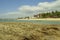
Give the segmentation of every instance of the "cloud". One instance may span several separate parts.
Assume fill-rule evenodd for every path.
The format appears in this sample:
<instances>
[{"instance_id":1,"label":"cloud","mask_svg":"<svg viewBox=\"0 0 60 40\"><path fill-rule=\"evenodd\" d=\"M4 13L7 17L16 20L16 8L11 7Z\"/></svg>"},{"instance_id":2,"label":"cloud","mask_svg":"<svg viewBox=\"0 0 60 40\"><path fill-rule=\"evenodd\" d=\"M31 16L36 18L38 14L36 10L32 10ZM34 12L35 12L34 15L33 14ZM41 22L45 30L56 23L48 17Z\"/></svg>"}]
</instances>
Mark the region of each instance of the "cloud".
<instances>
[{"instance_id":1,"label":"cloud","mask_svg":"<svg viewBox=\"0 0 60 40\"><path fill-rule=\"evenodd\" d=\"M26 5L20 6L18 9L17 7L18 11L16 12L11 12L5 14L8 14L4 16L13 17L22 17L27 16L31 16L35 14L45 12L58 10L59 12L60 8L60 0L55 0L57 1L49 2L41 2L39 3L35 6Z\"/></svg>"},{"instance_id":2,"label":"cloud","mask_svg":"<svg viewBox=\"0 0 60 40\"><path fill-rule=\"evenodd\" d=\"M25 12L34 12L32 13L38 12L36 13L41 12L52 11L56 10L60 10L60 3L59 5L60 1L60 0L57 0L53 2L46 2L38 3L38 5L37 6L33 6L25 5L20 7L19 10Z\"/></svg>"}]
</instances>

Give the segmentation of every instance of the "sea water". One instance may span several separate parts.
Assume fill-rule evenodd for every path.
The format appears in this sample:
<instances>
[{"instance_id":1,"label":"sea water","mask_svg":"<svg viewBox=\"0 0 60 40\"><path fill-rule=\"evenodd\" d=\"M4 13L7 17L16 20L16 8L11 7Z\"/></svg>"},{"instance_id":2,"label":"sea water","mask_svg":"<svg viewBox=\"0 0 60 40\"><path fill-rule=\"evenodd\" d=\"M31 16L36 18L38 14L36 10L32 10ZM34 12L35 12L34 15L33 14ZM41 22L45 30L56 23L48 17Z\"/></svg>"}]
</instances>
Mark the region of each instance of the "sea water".
<instances>
[{"instance_id":1,"label":"sea water","mask_svg":"<svg viewBox=\"0 0 60 40\"><path fill-rule=\"evenodd\" d=\"M22 20L10 19L0 19L0 22L28 22L41 24L60 24L60 21L56 20L57 21L47 20Z\"/></svg>"}]
</instances>

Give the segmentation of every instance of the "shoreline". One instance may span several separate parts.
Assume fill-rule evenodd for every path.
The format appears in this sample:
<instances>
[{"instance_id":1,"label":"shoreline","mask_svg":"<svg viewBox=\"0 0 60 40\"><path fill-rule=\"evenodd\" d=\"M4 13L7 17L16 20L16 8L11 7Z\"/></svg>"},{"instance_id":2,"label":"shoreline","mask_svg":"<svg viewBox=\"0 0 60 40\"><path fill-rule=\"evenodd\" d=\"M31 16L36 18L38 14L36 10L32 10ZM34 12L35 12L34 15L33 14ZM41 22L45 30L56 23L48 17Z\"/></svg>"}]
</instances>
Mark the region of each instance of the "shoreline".
<instances>
[{"instance_id":1,"label":"shoreline","mask_svg":"<svg viewBox=\"0 0 60 40\"><path fill-rule=\"evenodd\" d=\"M50 20L55 21L53 20L57 21L60 21L60 18L42 18L40 19L16 19L19 20Z\"/></svg>"}]
</instances>

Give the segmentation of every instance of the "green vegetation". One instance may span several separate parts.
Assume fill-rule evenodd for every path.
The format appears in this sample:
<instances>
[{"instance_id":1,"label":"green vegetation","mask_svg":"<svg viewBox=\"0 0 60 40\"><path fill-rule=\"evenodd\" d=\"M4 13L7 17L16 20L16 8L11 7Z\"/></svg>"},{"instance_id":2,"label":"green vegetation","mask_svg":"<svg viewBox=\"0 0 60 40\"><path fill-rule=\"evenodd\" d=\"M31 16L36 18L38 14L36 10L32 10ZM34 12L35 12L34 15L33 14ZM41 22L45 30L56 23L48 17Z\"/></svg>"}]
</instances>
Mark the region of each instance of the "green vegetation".
<instances>
[{"instance_id":1,"label":"green vegetation","mask_svg":"<svg viewBox=\"0 0 60 40\"><path fill-rule=\"evenodd\" d=\"M51 25L53 24L49 25L44 24L46 25L42 24L44 25L40 24L26 23L22 23L24 22L20 23L16 22L17 23L13 23L9 22L11 23L5 22L7 23L0 23L0 40L60 40L60 25Z\"/></svg>"},{"instance_id":2,"label":"green vegetation","mask_svg":"<svg viewBox=\"0 0 60 40\"><path fill-rule=\"evenodd\" d=\"M28 16L26 17L22 17L16 19L30 19L31 18L31 19L36 18L38 19L41 18L60 18L60 12L58 11L51 11L53 12L41 13L35 15L34 14L32 18L30 17Z\"/></svg>"},{"instance_id":3,"label":"green vegetation","mask_svg":"<svg viewBox=\"0 0 60 40\"><path fill-rule=\"evenodd\" d=\"M54 12L53 10L52 12L46 13L39 13L41 14L34 15L34 17L39 18L60 18L60 12L56 11Z\"/></svg>"}]
</instances>

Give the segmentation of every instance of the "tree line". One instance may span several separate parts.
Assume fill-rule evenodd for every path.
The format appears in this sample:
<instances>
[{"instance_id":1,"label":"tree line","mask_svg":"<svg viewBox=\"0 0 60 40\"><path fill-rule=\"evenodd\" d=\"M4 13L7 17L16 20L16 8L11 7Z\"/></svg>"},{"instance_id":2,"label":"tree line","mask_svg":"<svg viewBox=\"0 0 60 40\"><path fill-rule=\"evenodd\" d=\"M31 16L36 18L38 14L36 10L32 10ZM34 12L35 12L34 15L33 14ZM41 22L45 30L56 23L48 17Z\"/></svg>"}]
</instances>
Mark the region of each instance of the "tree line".
<instances>
[{"instance_id":1,"label":"tree line","mask_svg":"<svg viewBox=\"0 0 60 40\"><path fill-rule=\"evenodd\" d=\"M39 18L60 18L60 12L59 11L55 11L55 13L53 10L52 12L44 13L40 13L36 15L34 15L34 17Z\"/></svg>"}]
</instances>

